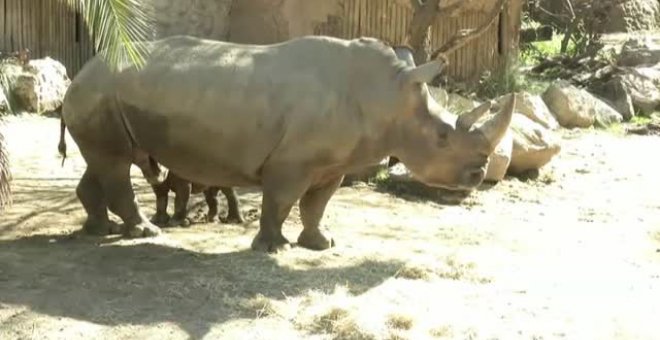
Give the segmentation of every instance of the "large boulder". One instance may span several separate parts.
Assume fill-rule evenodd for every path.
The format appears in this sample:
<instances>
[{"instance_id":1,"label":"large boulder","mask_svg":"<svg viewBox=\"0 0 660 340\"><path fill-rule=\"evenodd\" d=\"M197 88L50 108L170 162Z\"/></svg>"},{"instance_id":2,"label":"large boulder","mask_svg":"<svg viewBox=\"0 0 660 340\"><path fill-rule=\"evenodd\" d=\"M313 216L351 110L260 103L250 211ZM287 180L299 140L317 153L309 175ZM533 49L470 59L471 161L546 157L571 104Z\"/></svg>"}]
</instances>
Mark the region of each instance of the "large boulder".
<instances>
[{"instance_id":1,"label":"large boulder","mask_svg":"<svg viewBox=\"0 0 660 340\"><path fill-rule=\"evenodd\" d=\"M471 99L465 97L455 93L448 94L448 97L446 107L452 112L459 114L471 111L472 110L480 105L480 103Z\"/></svg>"},{"instance_id":2,"label":"large boulder","mask_svg":"<svg viewBox=\"0 0 660 340\"><path fill-rule=\"evenodd\" d=\"M510 129L513 139L511 161L508 168L508 173L514 175L521 175L533 170L538 170L552 160L561 150L559 139L554 133L528 118L524 115L516 113L512 118Z\"/></svg>"},{"instance_id":3,"label":"large boulder","mask_svg":"<svg viewBox=\"0 0 660 340\"><path fill-rule=\"evenodd\" d=\"M576 87L563 80L553 84L543 93L542 97L546 104L561 126L568 128L588 128L595 124L602 127L605 127L617 122L621 122L623 118L617 111L585 90Z\"/></svg>"},{"instance_id":4,"label":"large boulder","mask_svg":"<svg viewBox=\"0 0 660 340\"><path fill-rule=\"evenodd\" d=\"M653 79L645 75L641 72L638 72L633 69L619 77L620 81L628 90L632 99L634 108L641 114L647 116L656 111L656 110L660 105L660 89Z\"/></svg>"},{"instance_id":5,"label":"large boulder","mask_svg":"<svg viewBox=\"0 0 660 340\"><path fill-rule=\"evenodd\" d=\"M492 182L498 182L504 179L512 159L513 141L513 135L510 130L500 142L492 154L490 155L484 180Z\"/></svg>"},{"instance_id":6,"label":"large boulder","mask_svg":"<svg viewBox=\"0 0 660 340\"><path fill-rule=\"evenodd\" d=\"M613 77L605 83L592 85L591 91L599 96L604 101L620 113L623 119L626 121L630 120L635 115L635 111L632 98L629 87L626 84L620 75L618 75Z\"/></svg>"},{"instance_id":7,"label":"large boulder","mask_svg":"<svg viewBox=\"0 0 660 340\"><path fill-rule=\"evenodd\" d=\"M30 60L29 64L23 67L23 72L16 79L12 85L12 93L18 105L25 111L40 113L54 111L61 105L67 89L71 81L68 77L64 65L53 59L48 57L43 59Z\"/></svg>"},{"instance_id":8,"label":"large boulder","mask_svg":"<svg viewBox=\"0 0 660 340\"><path fill-rule=\"evenodd\" d=\"M618 64L621 66L629 66L652 65L658 64L660 61L660 45L655 42L649 37L638 37L627 40L622 47L618 59Z\"/></svg>"},{"instance_id":9,"label":"large boulder","mask_svg":"<svg viewBox=\"0 0 660 340\"><path fill-rule=\"evenodd\" d=\"M607 19L603 23L603 33L628 32L643 30L652 30L658 28L658 20L660 17L660 3L656 0L627 0L625 1L611 1L614 3L607 13Z\"/></svg>"},{"instance_id":10,"label":"large boulder","mask_svg":"<svg viewBox=\"0 0 660 340\"><path fill-rule=\"evenodd\" d=\"M548 129L554 130L558 128L559 124L556 119L551 113L547 106L541 97L537 95L533 95L527 92L520 92L517 96L515 111L526 116L526 117ZM507 96L503 96L497 99L497 104L502 105Z\"/></svg>"}]
</instances>

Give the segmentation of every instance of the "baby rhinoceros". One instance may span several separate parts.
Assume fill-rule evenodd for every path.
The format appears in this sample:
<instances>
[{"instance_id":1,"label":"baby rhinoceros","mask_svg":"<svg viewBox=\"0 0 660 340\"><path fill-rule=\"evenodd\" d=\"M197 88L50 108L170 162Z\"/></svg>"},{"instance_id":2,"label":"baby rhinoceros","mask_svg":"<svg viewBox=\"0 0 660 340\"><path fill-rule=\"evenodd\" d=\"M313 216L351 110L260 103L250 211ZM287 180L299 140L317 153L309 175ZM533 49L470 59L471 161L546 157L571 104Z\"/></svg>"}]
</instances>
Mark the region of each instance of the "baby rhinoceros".
<instances>
[{"instance_id":1,"label":"baby rhinoceros","mask_svg":"<svg viewBox=\"0 0 660 340\"><path fill-rule=\"evenodd\" d=\"M160 226L189 226L191 222L188 216L188 202L191 194L197 194L203 192L208 207L207 222L214 222L218 219L227 223L242 223L244 219L239 209L239 205L235 190L231 187L206 186L188 181L169 171L165 180L158 184L151 184L153 190L156 196L156 214L152 217L151 222ZM218 202L217 197L218 191L222 191L227 201L228 211L226 218L223 219L218 216ZM175 194L174 214L170 217L167 212L168 198L168 194L171 189Z\"/></svg>"}]
</instances>

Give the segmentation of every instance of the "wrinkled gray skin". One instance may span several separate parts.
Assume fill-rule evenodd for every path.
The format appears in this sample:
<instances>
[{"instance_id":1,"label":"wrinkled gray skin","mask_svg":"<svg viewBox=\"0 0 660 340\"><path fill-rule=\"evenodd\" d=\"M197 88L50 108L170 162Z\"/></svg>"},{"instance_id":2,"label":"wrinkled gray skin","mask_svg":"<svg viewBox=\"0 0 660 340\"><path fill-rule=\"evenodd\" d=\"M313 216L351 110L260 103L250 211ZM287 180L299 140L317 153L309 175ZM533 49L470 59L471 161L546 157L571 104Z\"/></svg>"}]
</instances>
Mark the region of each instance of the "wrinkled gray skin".
<instances>
[{"instance_id":1,"label":"wrinkled gray skin","mask_svg":"<svg viewBox=\"0 0 660 340\"><path fill-rule=\"evenodd\" d=\"M234 189L230 187L211 186L207 187L196 183L193 183L182 178L170 171L163 182L156 184L152 184L152 188L156 196L156 214L152 217L151 222L162 227L189 226L191 222L188 216L188 203L191 194L198 194L203 192L208 207L207 222L213 222L219 220L229 223L242 223L244 220L239 208L239 203ZM218 205L217 194L221 190L227 200L228 212L225 218L218 217ZM171 190L175 193L174 214L171 216L167 213L168 195Z\"/></svg>"},{"instance_id":2,"label":"wrinkled gray skin","mask_svg":"<svg viewBox=\"0 0 660 340\"><path fill-rule=\"evenodd\" d=\"M157 235L160 230L141 214L128 176L131 163L138 164L148 178L161 176L149 166L151 158L184 178L208 186L260 186L263 193L259 231L252 242L253 250L275 252L289 248L290 243L282 234L282 224L298 200L303 229L298 238L298 245L311 249L327 249L335 243L319 226L327 203L339 185L344 174L374 164L390 154L400 159L418 179L427 185L452 189L474 188L482 182L488 158L509 126L515 98L512 94L505 109L477 129L470 127L489 107L461 116L455 127L434 114L438 105L431 99L425 84L442 70L441 61L410 67L398 59L393 49L374 39L366 38L347 40L328 37L304 37L273 45L242 45L178 36L150 43L151 53L145 67L138 71L128 66L113 75L99 58L91 60L72 81L64 100L63 117L87 164L87 168L77 188L77 194L88 215L84 228L95 233L114 230L108 219L107 208L123 219L125 233L134 237Z\"/></svg>"}]
</instances>

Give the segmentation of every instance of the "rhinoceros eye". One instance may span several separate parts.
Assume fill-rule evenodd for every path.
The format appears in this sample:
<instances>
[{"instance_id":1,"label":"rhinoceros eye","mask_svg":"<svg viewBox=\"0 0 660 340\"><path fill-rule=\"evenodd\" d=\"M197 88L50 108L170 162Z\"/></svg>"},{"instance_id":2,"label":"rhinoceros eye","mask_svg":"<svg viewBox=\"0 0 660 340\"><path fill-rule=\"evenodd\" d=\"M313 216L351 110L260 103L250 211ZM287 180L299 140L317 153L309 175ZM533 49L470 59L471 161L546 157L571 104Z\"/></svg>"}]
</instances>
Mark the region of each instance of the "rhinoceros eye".
<instances>
[{"instance_id":1,"label":"rhinoceros eye","mask_svg":"<svg viewBox=\"0 0 660 340\"><path fill-rule=\"evenodd\" d=\"M447 131L443 129L442 130L438 130L437 135L438 138L437 141L438 146L443 147L447 145L448 143L448 131Z\"/></svg>"}]
</instances>

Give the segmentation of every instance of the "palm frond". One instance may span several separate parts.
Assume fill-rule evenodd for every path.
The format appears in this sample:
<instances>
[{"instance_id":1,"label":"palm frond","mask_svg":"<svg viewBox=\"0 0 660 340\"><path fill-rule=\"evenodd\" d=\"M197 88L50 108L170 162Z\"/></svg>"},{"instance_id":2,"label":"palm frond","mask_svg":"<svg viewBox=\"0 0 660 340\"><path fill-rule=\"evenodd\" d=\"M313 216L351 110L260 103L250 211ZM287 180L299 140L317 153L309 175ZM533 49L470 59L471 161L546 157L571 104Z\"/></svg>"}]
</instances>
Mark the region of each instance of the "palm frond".
<instances>
[{"instance_id":1,"label":"palm frond","mask_svg":"<svg viewBox=\"0 0 660 340\"><path fill-rule=\"evenodd\" d=\"M2 131L0 131L0 211L12 203L11 194L11 175L9 165L9 156L6 149L6 145ZM2 122L0 119L0 125Z\"/></svg>"},{"instance_id":2,"label":"palm frond","mask_svg":"<svg viewBox=\"0 0 660 340\"><path fill-rule=\"evenodd\" d=\"M153 38L153 25L151 8L146 5L144 1L138 0L66 0L71 4L79 3L78 7L86 23L91 37L95 43L95 49L105 60L110 67L114 69L129 62L138 67L143 67L147 52L146 48L140 42Z\"/></svg>"}]
</instances>

